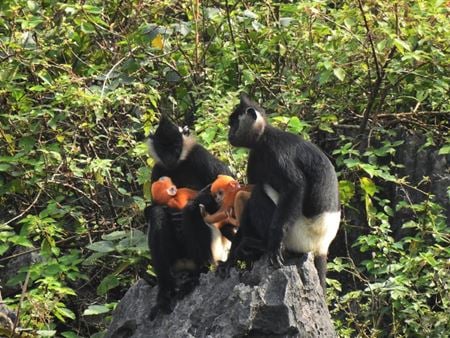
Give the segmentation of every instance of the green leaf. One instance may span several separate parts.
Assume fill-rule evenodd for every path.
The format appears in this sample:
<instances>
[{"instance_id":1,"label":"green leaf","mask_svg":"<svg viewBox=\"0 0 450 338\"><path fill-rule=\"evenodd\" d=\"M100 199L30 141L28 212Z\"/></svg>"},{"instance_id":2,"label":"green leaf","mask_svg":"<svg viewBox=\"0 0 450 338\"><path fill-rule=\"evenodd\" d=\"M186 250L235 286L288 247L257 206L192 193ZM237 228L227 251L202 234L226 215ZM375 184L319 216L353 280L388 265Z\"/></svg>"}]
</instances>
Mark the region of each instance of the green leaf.
<instances>
[{"instance_id":1,"label":"green leaf","mask_svg":"<svg viewBox=\"0 0 450 338\"><path fill-rule=\"evenodd\" d=\"M350 202L350 201L353 197L355 193L355 187L353 182L346 180L342 180L340 181L339 182L339 187L340 199L343 204L346 204Z\"/></svg>"},{"instance_id":2,"label":"green leaf","mask_svg":"<svg viewBox=\"0 0 450 338\"><path fill-rule=\"evenodd\" d=\"M112 310L108 307L104 305L90 305L83 313L84 316L95 315L97 315L107 313L111 311Z\"/></svg>"},{"instance_id":3,"label":"green leaf","mask_svg":"<svg viewBox=\"0 0 450 338\"><path fill-rule=\"evenodd\" d=\"M104 253L111 252L115 250L115 248L112 242L108 241L98 241L100 242L95 242L87 246L87 248L93 251L99 252L100 253Z\"/></svg>"},{"instance_id":4,"label":"green leaf","mask_svg":"<svg viewBox=\"0 0 450 338\"><path fill-rule=\"evenodd\" d=\"M410 45L405 41L398 38L395 38L393 41L394 46L396 47L401 54L404 54L405 50L410 51L411 49Z\"/></svg>"},{"instance_id":5,"label":"green leaf","mask_svg":"<svg viewBox=\"0 0 450 338\"><path fill-rule=\"evenodd\" d=\"M0 172L6 172L10 170L11 169L11 165L4 163L0 163Z\"/></svg>"},{"instance_id":6,"label":"green leaf","mask_svg":"<svg viewBox=\"0 0 450 338\"><path fill-rule=\"evenodd\" d=\"M345 73L344 69L339 67L340 68L337 68L333 69L333 72L336 77L341 81L343 81L345 78Z\"/></svg>"},{"instance_id":7,"label":"green leaf","mask_svg":"<svg viewBox=\"0 0 450 338\"><path fill-rule=\"evenodd\" d=\"M370 178L366 177L362 177L361 179L360 177L360 183L361 187L365 192L367 194L370 196L373 196L378 190L375 184Z\"/></svg>"},{"instance_id":8,"label":"green leaf","mask_svg":"<svg viewBox=\"0 0 450 338\"><path fill-rule=\"evenodd\" d=\"M114 275L107 275L101 282L97 288L97 294L101 296L104 296L109 290L114 288L120 285L120 280Z\"/></svg>"},{"instance_id":9,"label":"green leaf","mask_svg":"<svg viewBox=\"0 0 450 338\"><path fill-rule=\"evenodd\" d=\"M56 335L57 331L55 330L37 330L36 333L38 337L52 337Z\"/></svg>"},{"instance_id":10,"label":"green leaf","mask_svg":"<svg viewBox=\"0 0 450 338\"><path fill-rule=\"evenodd\" d=\"M120 231L115 231L111 233L102 235L102 239L106 241L112 241L120 239L127 237L127 232L122 230Z\"/></svg>"},{"instance_id":11,"label":"green leaf","mask_svg":"<svg viewBox=\"0 0 450 338\"><path fill-rule=\"evenodd\" d=\"M444 145L439 151L438 154L441 155L446 155L450 154L450 144L448 144Z\"/></svg>"}]
</instances>

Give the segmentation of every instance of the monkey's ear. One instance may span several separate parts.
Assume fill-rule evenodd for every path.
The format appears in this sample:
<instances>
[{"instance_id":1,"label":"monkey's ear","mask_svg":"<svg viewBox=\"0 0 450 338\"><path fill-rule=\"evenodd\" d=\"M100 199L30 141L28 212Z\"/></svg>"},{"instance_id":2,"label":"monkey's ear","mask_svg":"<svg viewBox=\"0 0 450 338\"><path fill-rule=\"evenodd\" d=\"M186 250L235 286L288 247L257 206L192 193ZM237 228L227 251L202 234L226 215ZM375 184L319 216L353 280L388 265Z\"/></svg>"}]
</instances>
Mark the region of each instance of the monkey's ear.
<instances>
[{"instance_id":1,"label":"monkey's ear","mask_svg":"<svg viewBox=\"0 0 450 338\"><path fill-rule=\"evenodd\" d=\"M252 107L248 107L245 111L246 115L250 116L253 120L256 120L258 116L258 114L260 114L256 109Z\"/></svg>"},{"instance_id":2,"label":"monkey's ear","mask_svg":"<svg viewBox=\"0 0 450 338\"><path fill-rule=\"evenodd\" d=\"M181 131L183 135L188 136L190 135L190 131L188 126L186 124L184 127L183 125L182 131Z\"/></svg>"},{"instance_id":3,"label":"monkey's ear","mask_svg":"<svg viewBox=\"0 0 450 338\"><path fill-rule=\"evenodd\" d=\"M240 185L238 181L233 180L233 181L228 182L228 186L233 189L239 189L240 187Z\"/></svg>"}]
</instances>

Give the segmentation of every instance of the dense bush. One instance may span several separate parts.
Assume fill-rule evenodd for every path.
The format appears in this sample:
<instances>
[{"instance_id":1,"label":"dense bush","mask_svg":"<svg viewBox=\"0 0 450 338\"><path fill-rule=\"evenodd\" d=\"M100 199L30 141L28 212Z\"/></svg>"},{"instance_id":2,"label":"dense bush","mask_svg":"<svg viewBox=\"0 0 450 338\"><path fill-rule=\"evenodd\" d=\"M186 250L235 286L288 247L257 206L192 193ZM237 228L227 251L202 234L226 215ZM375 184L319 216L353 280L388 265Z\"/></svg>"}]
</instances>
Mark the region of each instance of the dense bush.
<instances>
[{"instance_id":1,"label":"dense bush","mask_svg":"<svg viewBox=\"0 0 450 338\"><path fill-rule=\"evenodd\" d=\"M422 188L418 183L396 175L399 164L390 160L402 140L390 128L401 124L412 133L422 133L428 138L424 146L439 150L441 157L450 153L448 133L450 66L450 10L446 1L334 1L316 0L309 2L197 1L103 1L9 0L0 2L0 256L0 269L15 258L34 251L40 254L34 265L22 267L14 277L0 281L11 290L4 301L20 313L20 327L39 330L38 335L89 336L104 329L106 322L90 315L108 313L145 267L151 273L145 241L142 211L149 199L149 178L152 161L147 156L143 137L153 129L161 112L194 127L200 142L231 166L241 179L245 179L245 151L231 148L226 140L227 118L241 89L247 90L267 106L274 124L322 144L336 161L345 215L356 212L366 221L356 227L359 236L354 243L346 243L348 254L335 258L330 268L336 272L330 280L330 308L341 336L443 336L448 332L449 290L449 231L443 210L427 192L421 201L390 202L384 193L389 186ZM399 225L406 230L400 238L392 234L397 213L408 209L410 217ZM345 216L341 232L353 231L355 225Z\"/></svg>"}]
</instances>

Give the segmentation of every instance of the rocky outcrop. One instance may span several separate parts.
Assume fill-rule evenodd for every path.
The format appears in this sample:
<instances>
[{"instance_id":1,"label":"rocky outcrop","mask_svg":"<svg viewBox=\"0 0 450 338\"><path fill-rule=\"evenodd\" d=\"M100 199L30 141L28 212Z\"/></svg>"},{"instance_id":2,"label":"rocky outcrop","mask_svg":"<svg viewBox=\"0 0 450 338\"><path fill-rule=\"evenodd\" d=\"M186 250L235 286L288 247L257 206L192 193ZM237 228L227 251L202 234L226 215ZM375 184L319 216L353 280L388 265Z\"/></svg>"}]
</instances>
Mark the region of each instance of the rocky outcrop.
<instances>
[{"instance_id":1,"label":"rocky outcrop","mask_svg":"<svg viewBox=\"0 0 450 338\"><path fill-rule=\"evenodd\" d=\"M313 262L311 255L286 260L286 265L278 269L272 268L265 259L256 262L250 271L240 272L233 270L229 278L222 280L211 272L200 277L200 285L189 295L180 301L171 315L159 314L153 322L148 319L151 307L155 304L157 287L151 288L143 279L130 288L113 313L113 319L106 336L111 338L148 337L300 337L332 337L336 336Z\"/></svg>"}]
</instances>

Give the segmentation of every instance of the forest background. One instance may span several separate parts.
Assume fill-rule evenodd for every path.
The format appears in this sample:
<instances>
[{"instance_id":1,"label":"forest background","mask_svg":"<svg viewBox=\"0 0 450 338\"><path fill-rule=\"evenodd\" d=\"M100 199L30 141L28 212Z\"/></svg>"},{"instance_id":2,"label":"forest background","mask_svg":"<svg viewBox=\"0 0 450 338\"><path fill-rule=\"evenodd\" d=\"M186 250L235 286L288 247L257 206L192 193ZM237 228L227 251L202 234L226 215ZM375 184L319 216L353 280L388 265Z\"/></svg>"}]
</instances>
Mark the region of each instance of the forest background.
<instances>
[{"instance_id":1,"label":"forest background","mask_svg":"<svg viewBox=\"0 0 450 338\"><path fill-rule=\"evenodd\" d=\"M227 141L227 120L243 89L263 104L273 125L300 135L319 145L334 162L339 178L343 215L340 231L330 250L328 304L339 336L379 337L444 336L450 332L450 272L449 189L449 172L450 2L443 0L388 1L384 0L239 1L99 0L5 0L0 2L0 279L4 303L19 314L15 326L29 336L101 337L114 306L143 272L152 273L145 236L143 209L150 201L149 178L153 163L147 154L145 136L154 130L161 113L193 128L199 142L230 166L240 180L245 181L246 150L232 148ZM10 335L5 328L0 328L0 335Z\"/></svg>"}]
</instances>

